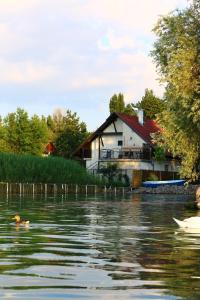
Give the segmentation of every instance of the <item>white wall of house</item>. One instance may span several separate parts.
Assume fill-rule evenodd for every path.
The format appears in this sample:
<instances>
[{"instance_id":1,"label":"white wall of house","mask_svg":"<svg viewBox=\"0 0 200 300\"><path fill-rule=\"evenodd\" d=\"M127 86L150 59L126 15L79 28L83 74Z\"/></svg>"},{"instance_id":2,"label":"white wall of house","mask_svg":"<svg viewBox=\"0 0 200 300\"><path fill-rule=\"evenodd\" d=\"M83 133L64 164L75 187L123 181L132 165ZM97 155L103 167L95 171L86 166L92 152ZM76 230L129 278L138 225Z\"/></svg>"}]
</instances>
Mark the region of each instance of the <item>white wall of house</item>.
<instances>
[{"instance_id":1,"label":"white wall of house","mask_svg":"<svg viewBox=\"0 0 200 300\"><path fill-rule=\"evenodd\" d=\"M142 147L144 143L147 143L136 133L125 123L123 123L123 135L124 147Z\"/></svg>"},{"instance_id":2,"label":"white wall of house","mask_svg":"<svg viewBox=\"0 0 200 300\"><path fill-rule=\"evenodd\" d=\"M118 118L115 122L114 120L114 124L112 123L106 128L105 128L104 132L115 132L115 128L116 128L117 132L122 132L123 130L123 126L124 122L122 122L122 120ZM114 126L115 123L115 127Z\"/></svg>"},{"instance_id":3,"label":"white wall of house","mask_svg":"<svg viewBox=\"0 0 200 300\"><path fill-rule=\"evenodd\" d=\"M157 171L161 171L178 172L178 170L179 166L174 162L176 161L165 161L161 163L153 162L146 162L138 160L139 161L129 160L121 160L117 161L118 167L118 168L122 170L122 173L127 174L131 183L133 180L133 170L142 170ZM105 166L106 166L106 163L101 163ZM113 163L116 163L116 161L113 161Z\"/></svg>"}]
</instances>

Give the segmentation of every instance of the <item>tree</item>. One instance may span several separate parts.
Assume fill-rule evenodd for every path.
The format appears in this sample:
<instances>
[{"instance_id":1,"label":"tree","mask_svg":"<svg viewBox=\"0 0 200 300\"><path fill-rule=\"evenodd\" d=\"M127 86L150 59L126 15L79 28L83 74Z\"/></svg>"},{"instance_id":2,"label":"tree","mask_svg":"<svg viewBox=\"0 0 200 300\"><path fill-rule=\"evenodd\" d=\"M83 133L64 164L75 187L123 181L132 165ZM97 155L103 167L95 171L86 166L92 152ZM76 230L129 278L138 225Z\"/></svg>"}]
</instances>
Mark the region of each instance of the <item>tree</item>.
<instances>
[{"instance_id":1,"label":"tree","mask_svg":"<svg viewBox=\"0 0 200 300\"><path fill-rule=\"evenodd\" d=\"M166 91L165 95L166 101L166 110L158 116L158 121L163 128L161 142L172 152L174 156L179 156L182 160L181 170L180 171L181 175L191 180L197 180L200 176L200 34L200 0L193 0L192 4L186 9L173 12L166 16L160 18L154 30L158 38L154 45L152 54L162 81L166 83Z\"/></svg>"},{"instance_id":2,"label":"tree","mask_svg":"<svg viewBox=\"0 0 200 300\"><path fill-rule=\"evenodd\" d=\"M11 147L12 152L19 153L30 153L31 141L31 130L30 126L27 112L26 112L22 109L18 108L16 112L14 113L9 113L6 118L5 116L4 122L7 134L6 135L6 140L7 142Z\"/></svg>"},{"instance_id":3,"label":"tree","mask_svg":"<svg viewBox=\"0 0 200 300\"><path fill-rule=\"evenodd\" d=\"M111 97L109 105L110 111L110 113L115 112L124 112L125 106L124 98L123 94L119 93L118 95L116 94L115 94Z\"/></svg>"},{"instance_id":4,"label":"tree","mask_svg":"<svg viewBox=\"0 0 200 300\"><path fill-rule=\"evenodd\" d=\"M76 113L73 113L69 110L68 109L64 115L63 114L62 122L59 123L58 131L56 131L55 146L56 149L55 154L56 155L62 156L66 158L72 158L73 154L73 153L78 146L85 140L88 135L88 134L85 122L80 122L80 120Z\"/></svg>"},{"instance_id":5,"label":"tree","mask_svg":"<svg viewBox=\"0 0 200 300\"><path fill-rule=\"evenodd\" d=\"M124 99L124 95L121 93L117 94L119 95L115 94L113 95L110 100L109 105L110 113L116 112L130 114L130 115L135 114L131 104L129 104L125 105Z\"/></svg>"},{"instance_id":6,"label":"tree","mask_svg":"<svg viewBox=\"0 0 200 300\"><path fill-rule=\"evenodd\" d=\"M166 157L164 148L163 148L160 146L156 146L154 150L154 157L155 161L160 162L162 162L166 160Z\"/></svg>"},{"instance_id":7,"label":"tree","mask_svg":"<svg viewBox=\"0 0 200 300\"><path fill-rule=\"evenodd\" d=\"M45 121L40 119L38 116L34 116L30 119L27 112L20 108L19 107L15 113L10 113L4 118L3 123L4 148L9 147L6 149L10 152L21 154L28 154L41 155L44 150L44 146L47 141L47 132L48 134L46 123Z\"/></svg>"},{"instance_id":8,"label":"tree","mask_svg":"<svg viewBox=\"0 0 200 300\"><path fill-rule=\"evenodd\" d=\"M11 148L9 144L7 143L6 136L6 130L3 125L1 120L0 131L0 152L11 152Z\"/></svg>"},{"instance_id":9,"label":"tree","mask_svg":"<svg viewBox=\"0 0 200 300\"><path fill-rule=\"evenodd\" d=\"M144 111L145 116L150 119L155 119L157 114L162 112L164 110L165 106L165 102L159 98L154 95L153 90L149 89L145 89L145 94L142 98L141 102L138 102L135 106L140 109L143 109Z\"/></svg>"},{"instance_id":10,"label":"tree","mask_svg":"<svg viewBox=\"0 0 200 300\"><path fill-rule=\"evenodd\" d=\"M131 115L136 115L136 112L134 110L133 104L130 103L126 105L125 108L123 112L126 114Z\"/></svg>"},{"instance_id":11,"label":"tree","mask_svg":"<svg viewBox=\"0 0 200 300\"><path fill-rule=\"evenodd\" d=\"M46 145L48 141L48 131L46 123L46 120L43 118L40 119L37 115L34 115L30 120L30 126L32 134L31 135L31 154L36 155L41 155L44 151Z\"/></svg>"}]
</instances>

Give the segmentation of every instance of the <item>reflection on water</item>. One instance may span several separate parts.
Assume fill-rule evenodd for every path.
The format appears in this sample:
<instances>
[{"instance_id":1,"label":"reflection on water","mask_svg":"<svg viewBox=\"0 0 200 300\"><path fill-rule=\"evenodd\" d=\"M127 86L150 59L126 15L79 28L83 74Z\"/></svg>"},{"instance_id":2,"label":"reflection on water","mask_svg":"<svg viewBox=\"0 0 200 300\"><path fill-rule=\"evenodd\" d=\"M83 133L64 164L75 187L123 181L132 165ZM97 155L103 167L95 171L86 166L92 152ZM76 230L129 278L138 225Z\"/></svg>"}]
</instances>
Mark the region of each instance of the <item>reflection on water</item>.
<instances>
[{"instance_id":1,"label":"reflection on water","mask_svg":"<svg viewBox=\"0 0 200 300\"><path fill-rule=\"evenodd\" d=\"M187 232L179 230L172 217L183 219L195 214L184 209L184 203L189 200L180 196L173 196L147 195L143 196L129 195L122 198L112 197L86 197L79 198L74 196L53 198L0 198L0 299L105 299L200 299L200 232ZM29 227L17 226L13 223L12 218L16 213L31 221Z\"/></svg>"}]
</instances>

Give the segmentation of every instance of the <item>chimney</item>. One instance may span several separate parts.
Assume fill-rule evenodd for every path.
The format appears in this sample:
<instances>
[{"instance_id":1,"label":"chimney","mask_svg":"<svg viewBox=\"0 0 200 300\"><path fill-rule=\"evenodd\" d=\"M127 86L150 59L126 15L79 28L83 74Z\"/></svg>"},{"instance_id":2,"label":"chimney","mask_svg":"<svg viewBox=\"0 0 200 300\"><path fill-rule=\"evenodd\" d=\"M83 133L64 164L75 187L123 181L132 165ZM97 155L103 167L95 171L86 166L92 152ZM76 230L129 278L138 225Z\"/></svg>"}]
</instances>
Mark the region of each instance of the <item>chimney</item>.
<instances>
[{"instance_id":1,"label":"chimney","mask_svg":"<svg viewBox=\"0 0 200 300\"><path fill-rule=\"evenodd\" d=\"M133 106L133 108L136 113L138 118L138 121L143 127L144 123L144 113L143 109L139 109L139 108Z\"/></svg>"},{"instance_id":2,"label":"chimney","mask_svg":"<svg viewBox=\"0 0 200 300\"><path fill-rule=\"evenodd\" d=\"M138 109L137 112L138 120L141 125L144 125L144 111L142 109Z\"/></svg>"}]
</instances>

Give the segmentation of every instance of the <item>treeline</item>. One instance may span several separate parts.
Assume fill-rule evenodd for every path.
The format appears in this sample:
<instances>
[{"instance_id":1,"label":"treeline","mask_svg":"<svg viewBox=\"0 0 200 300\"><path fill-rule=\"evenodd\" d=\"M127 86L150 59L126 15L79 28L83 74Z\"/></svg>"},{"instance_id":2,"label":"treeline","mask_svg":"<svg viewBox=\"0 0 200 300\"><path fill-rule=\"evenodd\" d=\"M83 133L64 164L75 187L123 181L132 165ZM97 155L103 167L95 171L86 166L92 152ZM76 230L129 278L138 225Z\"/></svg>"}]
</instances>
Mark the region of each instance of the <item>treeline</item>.
<instances>
[{"instance_id":1,"label":"treeline","mask_svg":"<svg viewBox=\"0 0 200 300\"><path fill-rule=\"evenodd\" d=\"M64 111L58 110L51 116L46 117L42 116L34 115L30 117L26 111L20 108L19 108L14 112L10 113L0 120L0 152L4 152L20 154L30 154L39 156L44 153L48 142L52 142L55 147L54 156L61 156L67 158L71 158L74 150L88 135L88 134L85 122L80 122L79 118L76 113L73 113L69 110Z\"/></svg>"},{"instance_id":2,"label":"treeline","mask_svg":"<svg viewBox=\"0 0 200 300\"><path fill-rule=\"evenodd\" d=\"M165 99L161 99L154 94L153 90L149 89L145 89L145 93L141 100L136 103L131 103L125 104L124 97L123 93L115 94L110 98L109 107L110 113L114 112L118 112L127 114L132 115L136 115L136 109L142 109L144 112L144 114L147 118L152 119L156 119L157 115L161 113L165 108L166 103Z\"/></svg>"}]
</instances>

